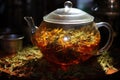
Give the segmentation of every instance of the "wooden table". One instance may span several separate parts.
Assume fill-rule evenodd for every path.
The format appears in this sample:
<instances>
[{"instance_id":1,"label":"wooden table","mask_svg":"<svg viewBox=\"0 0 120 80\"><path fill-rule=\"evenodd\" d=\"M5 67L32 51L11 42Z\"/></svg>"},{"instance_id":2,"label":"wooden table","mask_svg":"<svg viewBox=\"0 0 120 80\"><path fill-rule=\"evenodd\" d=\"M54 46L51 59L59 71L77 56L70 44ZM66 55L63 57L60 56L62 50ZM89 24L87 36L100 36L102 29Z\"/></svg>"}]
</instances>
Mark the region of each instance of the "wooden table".
<instances>
[{"instance_id":1,"label":"wooden table","mask_svg":"<svg viewBox=\"0 0 120 80\"><path fill-rule=\"evenodd\" d=\"M72 80L102 80L104 78L108 77L110 75L118 72L120 67L120 56L119 49L109 52L102 52L105 53L99 56L95 56L91 58L87 61L82 64L74 65L70 66L69 70L68 71L64 71L58 68L56 68L56 71L53 71L53 65L45 60L42 53L40 51L37 47L33 46L27 46L29 47L25 47L22 51L20 51L13 56L9 57L7 57L7 56L0 59L0 75L2 79L4 78L6 80L69 80L67 79ZM75 78L77 79L72 79Z\"/></svg>"}]
</instances>

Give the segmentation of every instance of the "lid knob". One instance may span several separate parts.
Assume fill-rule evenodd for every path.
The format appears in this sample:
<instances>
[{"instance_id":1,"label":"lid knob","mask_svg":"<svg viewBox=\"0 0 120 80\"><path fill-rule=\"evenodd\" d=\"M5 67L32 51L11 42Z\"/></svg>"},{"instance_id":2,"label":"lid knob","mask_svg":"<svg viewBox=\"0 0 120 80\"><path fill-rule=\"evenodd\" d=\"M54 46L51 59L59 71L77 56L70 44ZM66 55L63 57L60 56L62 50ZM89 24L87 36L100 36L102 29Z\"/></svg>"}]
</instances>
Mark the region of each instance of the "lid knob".
<instances>
[{"instance_id":1,"label":"lid knob","mask_svg":"<svg viewBox=\"0 0 120 80\"><path fill-rule=\"evenodd\" d=\"M66 1L64 4L64 9L65 7L64 11L67 12L72 8L72 2L70 1Z\"/></svg>"}]
</instances>

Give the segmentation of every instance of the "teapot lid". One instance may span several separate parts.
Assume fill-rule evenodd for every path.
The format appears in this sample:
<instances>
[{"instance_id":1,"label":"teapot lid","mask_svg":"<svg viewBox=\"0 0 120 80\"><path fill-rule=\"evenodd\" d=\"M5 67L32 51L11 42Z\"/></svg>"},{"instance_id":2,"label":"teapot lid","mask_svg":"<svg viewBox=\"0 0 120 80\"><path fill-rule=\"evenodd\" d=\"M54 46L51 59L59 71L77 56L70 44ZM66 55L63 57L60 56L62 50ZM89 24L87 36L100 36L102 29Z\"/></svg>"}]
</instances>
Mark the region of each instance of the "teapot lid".
<instances>
[{"instance_id":1,"label":"teapot lid","mask_svg":"<svg viewBox=\"0 0 120 80\"><path fill-rule=\"evenodd\" d=\"M87 13L81 10L76 8L72 8L72 2L68 1L67 0L64 4L64 8L61 8L57 9L54 11L43 17L43 20L46 22L60 24L75 24L88 23L93 21L94 19L94 17Z\"/></svg>"}]
</instances>

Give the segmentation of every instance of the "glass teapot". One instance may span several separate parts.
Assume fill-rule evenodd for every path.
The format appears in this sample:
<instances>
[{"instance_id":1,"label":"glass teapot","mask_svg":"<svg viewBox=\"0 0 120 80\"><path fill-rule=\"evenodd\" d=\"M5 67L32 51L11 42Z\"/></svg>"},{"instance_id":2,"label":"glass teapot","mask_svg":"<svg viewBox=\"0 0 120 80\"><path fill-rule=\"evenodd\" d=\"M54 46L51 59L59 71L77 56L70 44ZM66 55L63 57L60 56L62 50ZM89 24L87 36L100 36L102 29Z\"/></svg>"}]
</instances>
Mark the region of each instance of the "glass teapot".
<instances>
[{"instance_id":1,"label":"glass teapot","mask_svg":"<svg viewBox=\"0 0 120 80\"><path fill-rule=\"evenodd\" d=\"M100 55L102 51L107 50L108 50L111 45L113 39L111 26L108 23L104 22L95 23L94 21L94 17L85 12L81 10L76 8L72 8L72 4L70 1L66 1L64 4L64 8L57 9L54 11L43 17L43 21L41 23L39 27L35 26L33 21L32 17L24 17L30 27L32 27L32 41L41 51L46 59L51 62L62 66L76 64L81 63L87 60L91 57L95 55ZM99 29L100 27L104 27L108 29L109 35L108 35L109 37L107 42L100 50L99 47L101 37Z\"/></svg>"}]
</instances>

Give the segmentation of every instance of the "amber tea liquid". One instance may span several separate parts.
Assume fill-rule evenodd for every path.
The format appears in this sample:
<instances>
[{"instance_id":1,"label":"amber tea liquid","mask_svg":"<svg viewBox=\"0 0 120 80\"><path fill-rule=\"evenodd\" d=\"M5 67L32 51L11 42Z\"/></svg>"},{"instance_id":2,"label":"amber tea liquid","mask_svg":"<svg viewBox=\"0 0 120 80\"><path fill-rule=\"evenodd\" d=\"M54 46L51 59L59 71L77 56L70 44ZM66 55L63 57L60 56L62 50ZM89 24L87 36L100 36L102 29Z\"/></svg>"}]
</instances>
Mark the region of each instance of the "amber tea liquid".
<instances>
[{"instance_id":1,"label":"amber tea liquid","mask_svg":"<svg viewBox=\"0 0 120 80\"><path fill-rule=\"evenodd\" d=\"M65 29L67 28L60 27L56 27L52 25L50 26L52 27L45 27L48 25L44 24L43 24L35 34L33 37L34 37L33 43L34 43L39 47L42 52L44 56L47 60L56 64L64 65L68 65L77 64L83 62L87 60L96 53L100 40L100 34L96 29L92 29L95 27L88 26L73 28ZM93 25L92 23L91 25Z\"/></svg>"}]
</instances>

